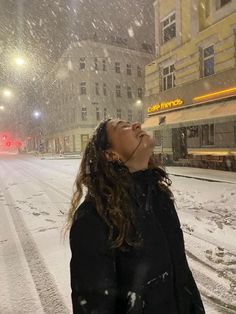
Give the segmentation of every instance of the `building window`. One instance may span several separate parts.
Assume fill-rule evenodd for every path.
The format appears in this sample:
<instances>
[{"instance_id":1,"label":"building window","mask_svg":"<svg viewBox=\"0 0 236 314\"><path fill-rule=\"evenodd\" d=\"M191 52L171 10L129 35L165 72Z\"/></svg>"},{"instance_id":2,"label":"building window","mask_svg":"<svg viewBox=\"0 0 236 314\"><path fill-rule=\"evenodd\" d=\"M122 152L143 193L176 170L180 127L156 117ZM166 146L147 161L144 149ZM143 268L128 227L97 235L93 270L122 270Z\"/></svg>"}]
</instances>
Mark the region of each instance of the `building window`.
<instances>
[{"instance_id":1,"label":"building window","mask_svg":"<svg viewBox=\"0 0 236 314\"><path fill-rule=\"evenodd\" d=\"M214 74L214 46L212 45L204 49L203 50L203 73L204 77L207 76Z\"/></svg>"},{"instance_id":2,"label":"building window","mask_svg":"<svg viewBox=\"0 0 236 314\"><path fill-rule=\"evenodd\" d=\"M116 97L121 97L121 86L120 85L116 85Z\"/></svg>"},{"instance_id":3,"label":"building window","mask_svg":"<svg viewBox=\"0 0 236 314\"><path fill-rule=\"evenodd\" d=\"M202 146L214 145L214 124L205 124L207 125L202 125Z\"/></svg>"},{"instance_id":4,"label":"building window","mask_svg":"<svg viewBox=\"0 0 236 314\"><path fill-rule=\"evenodd\" d=\"M115 71L116 73L120 73L121 71L120 64L121 63L117 62L115 64Z\"/></svg>"},{"instance_id":5,"label":"building window","mask_svg":"<svg viewBox=\"0 0 236 314\"><path fill-rule=\"evenodd\" d=\"M161 22L162 36L162 42L163 44L175 37L176 37L176 17L175 13L172 13Z\"/></svg>"},{"instance_id":6,"label":"building window","mask_svg":"<svg viewBox=\"0 0 236 314\"><path fill-rule=\"evenodd\" d=\"M130 100L132 97L132 90L130 86L128 86L127 89L127 96Z\"/></svg>"},{"instance_id":7,"label":"building window","mask_svg":"<svg viewBox=\"0 0 236 314\"><path fill-rule=\"evenodd\" d=\"M142 77L141 67L139 66L137 66L137 75L138 77Z\"/></svg>"},{"instance_id":8,"label":"building window","mask_svg":"<svg viewBox=\"0 0 236 314\"><path fill-rule=\"evenodd\" d=\"M87 121L87 108L86 107L82 107L81 112L81 117L82 121Z\"/></svg>"},{"instance_id":9,"label":"building window","mask_svg":"<svg viewBox=\"0 0 236 314\"><path fill-rule=\"evenodd\" d=\"M104 119L107 119L107 108L104 108Z\"/></svg>"},{"instance_id":10,"label":"building window","mask_svg":"<svg viewBox=\"0 0 236 314\"><path fill-rule=\"evenodd\" d=\"M143 97L143 89L142 88L138 88L138 98L142 99Z\"/></svg>"},{"instance_id":11,"label":"building window","mask_svg":"<svg viewBox=\"0 0 236 314\"><path fill-rule=\"evenodd\" d=\"M162 137L161 130L154 130L153 133L153 137L155 146L161 146L162 142Z\"/></svg>"},{"instance_id":12,"label":"building window","mask_svg":"<svg viewBox=\"0 0 236 314\"><path fill-rule=\"evenodd\" d=\"M86 95L86 82L81 82L80 85L80 94L82 95Z\"/></svg>"},{"instance_id":13,"label":"building window","mask_svg":"<svg viewBox=\"0 0 236 314\"><path fill-rule=\"evenodd\" d=\"M95 85L95 94L97 95L101 94L99 92L99 83L96 82Z\"/></svg>"},{"instance_id":14,"label":"building window","mask_svg":"<svg viewBox=\"0 0 236 314\"><path fill-rule=\"evenodd\" d=\"M94 58L94 67L95 71L98 71L98 59L96 58Z\"/></svg>"},{"instance_id":15,"label":"building window","mask_svg":"<svg viewBox=\"0 0 236 314\"><path fill-rule=\"evenodd\" d=\"M232 2L232 0L217 0L216 3L216 8L217 10L228 4Z\"/></svg>"},{"instance_id":16,"label":"building window","mask_svg":"<svg viewBox=\"0 0 236 314\"><path fill-rule=\"evenodd\" d=\"M117 109L117 118L120 119L121 119L121 109Z\"/></svg>"},{"instance_id":17,"label":"building window","mask_svg":"<svg viewBox=\"0 0 236 314\"><path fill-rule=\"evenodd\" d=\"M163 69L163 73L162 71L163 77L163 89L164 91L168 89L173 88L175 85L175 78L174 71L175 69L173 64L164 68Z\"/></svg>"},{"instance_id":18,"label":"building window","mask_svg":"<svg viewBox=\"0 0 236 314\"><path fill-rule=\"evenodd\" d=\"M96 107L96 120L99 121L100 121L100 111L99 107Z\"/></svg>"},{"instance_id":19,"label":"building window","mask_svg":"<svg viewBox=\"0 0 236 314\"><path fill-rule=\"evenodd\" d=\"M127 75L132 75L132 71L131 64L127 64Z\"/></svg>"},{"instance_id":20,"label":"building window","mask_svg":"<svg viewBox=\"0 0 236 314\"><path fill-rule=\"evenodd\" d=\"M131 122L132 120L132 110L128 110L128 121Z\"/></svg>"},{"instance_id":21,"label":"building window","mask_svg":"<svg viewBox=\"0 0 236 314\"><path fill-rule=\"evenodd\" d=\"M85 68L86 66L85 59L83 56L81 59L80 57L80 70L86 69Z\"/></svg>"},{"instance_id":22,"label":"building window","mask_svg":"<svg viewBox=\"0 0 236 314\"><path fill-rule=\"evenodd\" d=\"M104 96L107 96L107 86L105 82L103 85L103 92Z\"/></svg>"},{"instance_id":23,"label":"building window","mask_svg":"<svg viewBox=\"0 0 236 314\"><path fill-rule=\"evenodd\" d=\"M102 64L103 71L106 71L107 70L106 65L106 60L104 60L103 59Z\"/></svg>"}]
</instances>

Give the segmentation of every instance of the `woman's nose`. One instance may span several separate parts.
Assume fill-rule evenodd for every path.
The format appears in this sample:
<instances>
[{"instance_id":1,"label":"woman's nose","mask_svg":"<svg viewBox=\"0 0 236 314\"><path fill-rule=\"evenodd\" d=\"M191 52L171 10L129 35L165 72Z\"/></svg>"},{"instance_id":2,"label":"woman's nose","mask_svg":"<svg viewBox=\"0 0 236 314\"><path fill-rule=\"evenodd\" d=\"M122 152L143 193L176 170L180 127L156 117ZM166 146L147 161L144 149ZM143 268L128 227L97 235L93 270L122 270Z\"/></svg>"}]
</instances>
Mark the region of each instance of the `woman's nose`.
<instances>
[{"instance_id":1,"label":"woman's nose","mask_svg":"<svg viewBox=\"0 0 236 314\"><path fill-rule=\"evenodd\" d=\"M132 128L133 130L140 129L141 129L141 123L137 122L136 122L132 124Z\"/></svg>"}]
</instances>

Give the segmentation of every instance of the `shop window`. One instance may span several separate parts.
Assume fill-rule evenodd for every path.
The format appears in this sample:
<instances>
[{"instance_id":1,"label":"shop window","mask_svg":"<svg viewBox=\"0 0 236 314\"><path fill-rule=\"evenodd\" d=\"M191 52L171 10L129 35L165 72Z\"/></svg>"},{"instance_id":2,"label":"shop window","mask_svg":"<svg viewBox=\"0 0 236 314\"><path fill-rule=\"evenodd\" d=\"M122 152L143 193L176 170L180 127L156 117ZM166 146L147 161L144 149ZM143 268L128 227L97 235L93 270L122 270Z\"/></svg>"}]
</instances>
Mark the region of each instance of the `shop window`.
<instances>
[{"instance_id":1,"label":"shop window","mask_svg":"<svg viewBox=\"0 0 236 314\"><path fill-rule=\"evenodd\" d=\"M128 86L127 89L127 96L130 100L132 97L132 90L130 86Z\"/></svg>"},{"instance_id":2,"label":"shop window","mask_svg":"<svg viewBox=\"0 0 236 314\"><path fill-rule=\"evenodd\" d=\"M162 137L161 130L154 130L153 133L153 137L155 146L161 146L162 141Z\"/></svg>"},{"instance_id":3,"label":"shop window","mask_svg":"<svg viewBox=\"0 0 236 314\"><path fill-rule=\"evenodd\" d=\"M121 97L121 86L120 85L116 85L116 97Z\"/></svg>"},{"instance_id":4,"label":"shop window","mask_svg":"<svg viewBox=\"0 0 236 314\"><path fill-rule=\"evenodd\" d=\"M132 75L132 69L131 64L127 64L127 75Z\"/></svg>"},{"instance_id":5,"label":"shop window","mask_svg":"<svg viewBox=\"0 0 236 314\"><path fill-rule=\"evenodd\" d=\"M194 138L199 137L199 127L197 126L191 126L187 128L187 137L190 138Z\"/></svg>"},{"instance_id":6,"label":"shop window","mask_svg":"<svg viewBox=\"0 0 236 314\"><path fill-rule=\"evenodd\" d=\"M207 125L202 125L202 146L214 145L214 124L205 124Z\"/></svg>"},{"instance_id":7,"label":"shop window","mask_svg":"<svg viewBox=\"0 0 236 314\"><path fill-rule=\"evenodd\" d=\"M83 57L81 58L80 59L80 70L82 70L86 68L85 58Z\"/></svg>"},{"instance_id":8,"label":"shop window","mask_svg":"<svg viewBox=\"0 0 236 314\"><path fill-rule=\"evenodd\" d=\"M121 119L121 109L117 109L117 118L120 119Z\"/></svg>"},{"instance_id":9,"label":"shop window","mask_svg":"<svg viewBox=\"0 0 236 314\"><path fill-rule=\"evenodd\" d=\"M217 0L216 3L216 8L217 10L228 4L232 2L232 0Z\"/></svg>"},{"instance_id":10,"label":"shop window","mask_svg":"<svg viewBox=\"0 0 236 314\"><path fill-rule=\"evenodd\" d=\"M204 49L203 50L203 73L204 77L214 74L214 46L212 45L208 47Z\"/></svg>"},{"instance_id":11,"label":"shop window","mask_svg":"<svg viewBox=\"0 0 236 314\"><path fill-rule=\"evenodd\" d=\"M121 71L120 64L121 63L117 62L115 64L115 71L116 73L120 73Z\"/></svg>"},{"instance_id":12,"label":"shop window","mask_svg":"<svg viewBox=\"0 0 236 314\"><path fill-rule=\"evenodd\" d=\"M132 110L128 110L128 121L131 122L132 120Z\"/></svg>"},{"instance_id":13,"label":"shop window","mask_svg":"<svg viewBox=\"0 0 236 314\"><path fill-rule=\"evenodd\" d=\"M86 82L81 82L80 85L80 94L82 95L86 95Z\"/></svg>"},{"instance_id":14,"label":"shop window","mask_svg":"<svg viewBox=\"0 0 236 314\"><path fill-rule=\"evenodd\" d=\"M163 80L162 85L163 83L163 89L164 91L172 88L175 86L175 76L174 74L175 68L173 63L172 65L165 67L162 72Z\"/></svg>"},{"instance_id":15,"label":"shop window","mask_svg":"<svg viewBox=\"0 0 236 314\"><path fill-rule=\"evenodd\" d=\"M163 44L176 37L176 16L174 12L167 17L161 21L162 37L162 42Z\"/></svg>"},{"instance_id":16,"label":"shop window","mask_svg":"<svg viewBox=\"0 0 236 314\"><path fill-rule=\"evenodd\" d=\"M104 96L107 96L107 86L104 82L103 87L103 92Z\"/></svg>"},{"instance_id":17,"label":"shop window","mask_svg":"<svg viewBox=\"0 0 236 314\"><path fill-rule=\"evenodd\" d=\"M82 107L81 112L81 120L83 121L87 121L87 108L86 107Z\"/></svg>"}]
</instances>

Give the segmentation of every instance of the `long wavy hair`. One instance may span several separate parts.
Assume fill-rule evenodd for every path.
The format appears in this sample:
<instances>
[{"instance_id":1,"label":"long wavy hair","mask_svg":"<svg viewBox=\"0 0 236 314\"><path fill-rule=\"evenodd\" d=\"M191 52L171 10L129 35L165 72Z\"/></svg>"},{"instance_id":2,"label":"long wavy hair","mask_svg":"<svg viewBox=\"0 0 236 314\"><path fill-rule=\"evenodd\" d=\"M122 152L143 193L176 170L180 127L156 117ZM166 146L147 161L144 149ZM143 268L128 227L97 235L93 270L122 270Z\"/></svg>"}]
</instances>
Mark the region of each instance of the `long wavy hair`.
<instances>
[{"instance_id":1,"label":"long wavy hair","mask_svg":"<svg viewBox=\"0 0 236 314\"><path fill-rule=\"evenodd\" d=\"M108 119L101 122L96 129L92 137L86 147L74 185L74 192L71 201L71 206L68 213L66 230L68 230L72 224L75 213L83 197L87 200L94 202L96 209L98 213L109 227L109 237L112 241L112 247L121 247L124 243L134 246L138 243L132 236L135 230L135 213L133 195L133 187L131 175L127 166L121 161L110 161L106 158L105 151L113 145L108 141L107 130L107 122L112 119ZM154 155L149 160L148 167L154 169L158 174L158 178L157 185L168 193L171 197L173 196L169 188L171 182L163 167L159 166Z\"/></svg>"}]
</instances>

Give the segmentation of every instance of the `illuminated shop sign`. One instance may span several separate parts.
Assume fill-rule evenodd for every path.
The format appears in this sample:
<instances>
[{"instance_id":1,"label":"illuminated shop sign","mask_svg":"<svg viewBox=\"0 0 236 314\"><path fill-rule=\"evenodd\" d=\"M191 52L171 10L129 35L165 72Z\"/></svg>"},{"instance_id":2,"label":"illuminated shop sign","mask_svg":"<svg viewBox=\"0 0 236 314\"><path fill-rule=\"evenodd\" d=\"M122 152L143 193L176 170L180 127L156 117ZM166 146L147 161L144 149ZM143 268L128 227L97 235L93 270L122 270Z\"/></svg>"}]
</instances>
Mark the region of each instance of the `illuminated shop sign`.
<instances>
[{"instance_id":1,"label":"illuminated shop sign","mask_svg":"<svg viewBox=\"0 0 236 314\"><path fill-rule=\"evenodd\" d=\"M148 113L151 114L157 112L161 110L169 109L180 106L185 102L181 99L177 98L177 99L166 102L158 103L148 107Z\"/></svg>"},{"instance_id":2,"label":"illuminated shop sign","mask_svg":"<svg viewBox=\"0 0 236 314\"><path fill-rule=\"evenodd\" d=\"M234 95L236 91L236 87L232 87L232 88L221 90L216 92L210 93L195 97L194 99L193 97L193 101L201 101L213 99L217 99L217 98L226 96L230 95Z\"/></svg>"}]
</instances>

